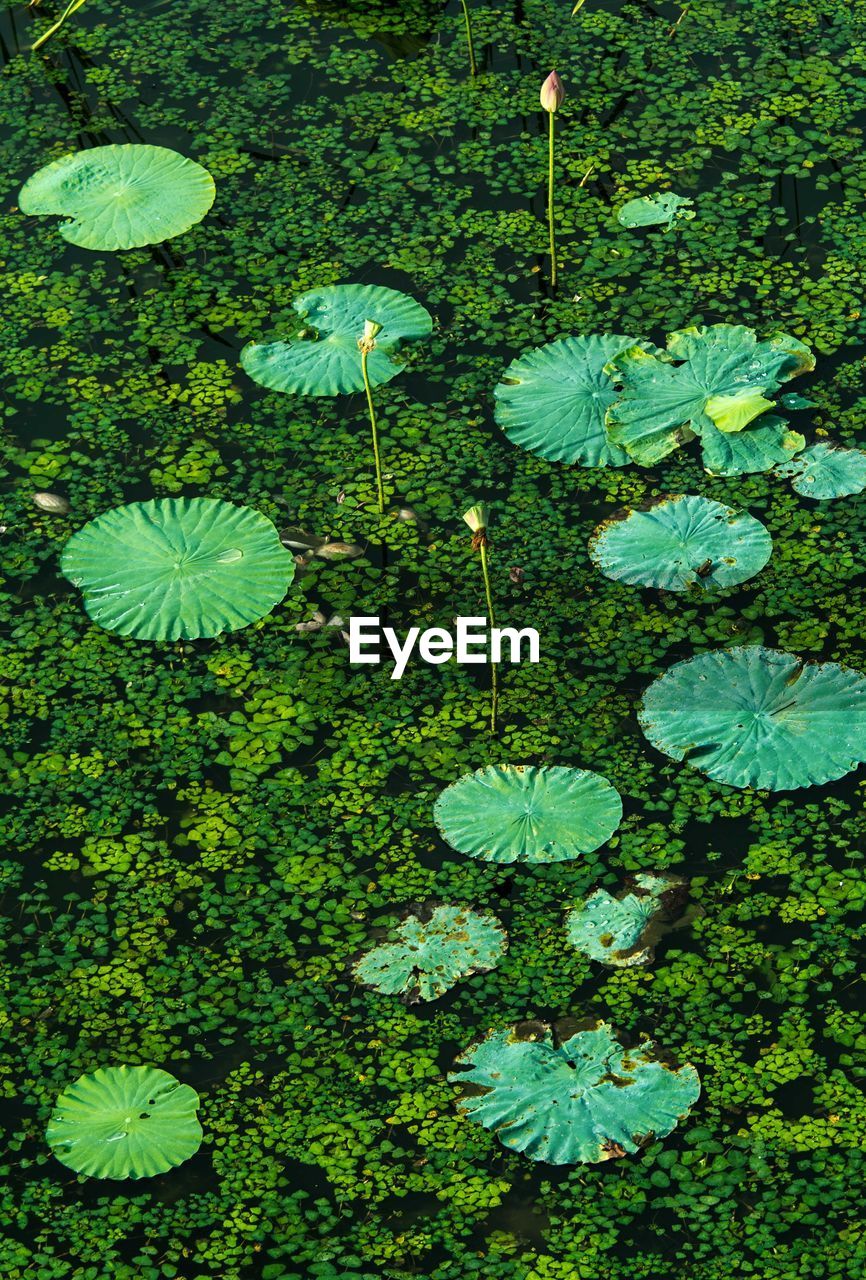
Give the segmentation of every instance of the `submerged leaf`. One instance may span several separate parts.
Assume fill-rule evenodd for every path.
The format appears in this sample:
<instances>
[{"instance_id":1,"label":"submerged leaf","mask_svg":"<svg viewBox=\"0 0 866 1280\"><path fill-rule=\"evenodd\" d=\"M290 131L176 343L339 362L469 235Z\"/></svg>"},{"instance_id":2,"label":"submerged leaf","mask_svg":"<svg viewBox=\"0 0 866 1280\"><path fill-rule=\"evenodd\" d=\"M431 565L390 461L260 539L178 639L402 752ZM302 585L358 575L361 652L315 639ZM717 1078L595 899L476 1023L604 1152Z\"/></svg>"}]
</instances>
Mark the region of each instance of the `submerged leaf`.
<instances>
[{"instance_id":1,"label":"submerged leaf","mask_svg":"<svg viewBox=\"0 0 866 1280\"><path fill-rule=\"evenodd\" d=\"M354 966L354 973L360 981L386 994L416 994L416 999L429 1000L437 998L465 977L492 969L505 952L506 936L496 916L477 913L464 907L446 905L435 908L426 922L412 915L399 926L394 942L378 946L361 958Z\"/></svg>"},{"instance_id":2,"label":"submerged leaf","mask_svg":"<svg viewBox=\"0 0 866 1280\"><path fill-rule=\"evenodd\" d=\"M777 468L779 475L791 478L793 489L798 493L816 500L826 500L857 494L866 489L866 452L859 449L850 449L826 442L810 446L797 459Z\"/></svg>"},{"instance_id":3,"label":"submerged leaf","mask_svg":"<svg viewBox=\"0 0 866 1280\"><path fill-rule=\"evenodd\" d=\"M599 1162L635 1152L651 1137L665 1137L688 1113L701 1093L697 1072L690 1064L674 1068L659 1060L649 1043L628 1051L615 1041L610 1025L600 1022L555 1044L551 1029L544 1026L540 1037L522 1038L515 1029L496 1031L464 1053L454 1064L469 1069L451 1073L448 1080L478 1090L464 1094L459 1105L464 1113L495 1133L504 1146L553 1165Z\"/></svg>"},{"instance_id":4,"label":"submerged leaf","mask_svg":"<svg viewBox=\"0 0 866 1280\"><path fill-rule=\"evenodd\" d=\"M621 225L629 229L655 225L663 225L665 230L669 230L680 221L694 218L695 212L691 207L694 200L668 192L662 192L629 200L618 212L617 219Z\"/></svg>"},{"instance_id":5,"label":"submerged leaf","mask_svg":"<svg viewBox=\"0 0 866 1280\"><path fill-rule=\"evenodd\" d=\"M571 945L592 959L616 967L632 967L647 964L653 957L654 925L665 910L662 900L665 895L682 886L682 882L671 877L641 873L633 877L633 889L616 898L603 889L596 890L581 906L566 915L566 936Z\"/></svg>"}]
</instances>

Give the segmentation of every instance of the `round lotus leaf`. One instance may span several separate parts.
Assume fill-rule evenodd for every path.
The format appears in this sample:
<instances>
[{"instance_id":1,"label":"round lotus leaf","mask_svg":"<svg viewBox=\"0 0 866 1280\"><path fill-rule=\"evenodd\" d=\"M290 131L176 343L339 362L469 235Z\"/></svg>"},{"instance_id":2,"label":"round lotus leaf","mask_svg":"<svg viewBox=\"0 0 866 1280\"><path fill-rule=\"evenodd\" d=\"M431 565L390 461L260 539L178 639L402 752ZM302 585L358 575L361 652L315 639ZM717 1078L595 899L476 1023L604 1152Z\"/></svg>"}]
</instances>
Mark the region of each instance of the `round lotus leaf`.
<instances>
[{"instance_id":1,"label":"round lotus leaf","mask_svg":"<svg viewBox=\"0 0 866 1280\"><path fill-rule=\"evenodd\" d=\"M402 292L380 286L352 284L313 289L294 300L294 309L306 320L303 329L290 340L264 344L248 343L241 352L240 364L256 383L273 390L311 396L331 396L364 390L359 342L368 320L382 325L367 359L368 381L375 386L390 380L404 367L392 357L403 343L424 338L432 332L432 318L425 308Z\"/></svg>"},{"instance_id":2,"label":"round lotus leaf","mask_svg":"<svg viewBox=\"0 0 866 1280\"><path fill-rule=\"evenodd\" d=\"M623 814L619 793L603 776L589 771L557 766L488 765L459 779L440 794L434 806L434 819L444 839L456 850L483 860L500 863L548 863L575 859L600 847L617 830Z\"/></svg>"},{"instance_id":3,"label":"round lotus leaf","mask_svg":"<svg viewBox=\"0 0 866 1280\"><path fill-rule=\"evenodd\" d=\"M539 1161L557 1165L598 1162L636 1152L650 1137L667 1136L690 1111L700 1094L699 1076L691 1064L675 1068L657 1059L650 1044L628 1051L617 1043L608 1024L601 1022L558 1043L549 1028L536 1024L528 1037L518 1034L518 1028L496 1031L459 1057L455 1065L469 1069L449 1074L449 1080L472 1088L458 1104L463 1112L496 1134L503 1145Z\"/></svg>"},{"instance_id":4,"label":"round lotus leaf","mask_svg":"<svg viewBox=\"0 0 866 1280\"><path fill-rule=\"evenodd\" d=\"M701 434L702 459L704 468L711 475L730 476L768 472L785 463L805 448L805 437L790 428L787 421L773 414L763 414L757 421L739 433L724 433L713 424L705 425Z\"/></svg>"},{"instance_id":5,"label":"round lotus leaf","mask_svg":"<svg viewBox=\"0 0 866 1280\"><path fill-rule=\"evenodd\" d=\"M830 443L820 443L810 447L792 462L778 468L778 474L791 478L793 489L798 493L816 500L827 500L857 494L866 489L866 452L859 449L846 449Z\"/></svg>"},{"instance_id":6,"label":"round lotus leaf","mask_svg":"<svg viewBox=\"0 0 866 1280\"><path fill-rule=\"evenodd\" d=\"M683 883L673 878L643 873L634 877L634 888L616 898L602 888L591 894L581 906L569 912L566 917L566 936L570 944L590 958L615 967L632 967L648 963L653 957L653 942L658 931L653 929L656 920L664 911L662 900L664 894Z\"/></svg>"},{"instance_id":7,"label":"round lotus leaf","mask_svg":"<svg viewBox=\"0 0 866 1280\"><path fill-rule=\"evenodd\" d=\"M730 587L752 578L767 564L772 552L772 540L764 525L753 517L706 498L691 495L665 497L655 502L649 509L628 511L608 519L597 528L589 545L590 558L607 577L634 585L654 587L681 593L695 587Z\"/></svg>"},{"instance_id":8,"label":"round lotus leaf","mask_svg":"<svg viewBox=\"0 0 866 1280\"><path fill-rule=\"evenodd\" d=\"M71 219L59 225L60 234L70 243L93 250L123 250L158 243L182 234L202 220L216 197L213 179L204 167L166 147L138 144L116 144L73 153L43 167L24 184L18 198L19 209L25 214L58 215Z\"/></svg>"},{"instance_id":9,"label":"round lotus leaf","mask_svg":"<svg viewBox=\"0 0 866 1280\"><path fill-rule=\"evenodd\" d=\"M355 964L354 972L359 981L385 994L401 994L423 1000L432 1000L443 994L460 980L474 973L488 971L498 963L506 948L506 934L494 915L479 914L465 907L444 905L435 908L427 921L411 916L400 925L394 941L374 948Z\"/></svg>"},{"instance_id":10,"label":"round lotus leaf","mask_svg":"<svg viewBox=\"0 0 866 1280\"><path fill-rule=\"evenodd\" d=\"M693 203L692 199L669 192L664 192L649 196L639 197L627 202L619 211L617 219L622 226L631 229L647 226L662 225L667 232L680 221L694 219L695 213L690 207Z\"/></svg>"},{"instance_id":11,"label":"round lotus leaf","mask_svg":"<svg viewBox=\"0 0 866 1280\"><path fill-rule=\"evenodd\" d=\"M294 558L282 544L273 523L255 510L212 498L156 499L115 508L91 521L69 539L62 553L61 570L83 592L85 609L93 621L109 630L141 639L169 640L211 637L249 625L269 613L284 597L294 575Z\"/></svg>"},{"instance_id":12,"label":"round lotus leaf","mask_svg":"<svg viewBox=\"0 0 866 1280\"><path fill-rule=\"evenodd\" d=\"M58 1097L45 1137L56 1158L74 1171L98 1178L135 1179L161 1174L191 1158L201 1145L202 1130L196 1116L199 1100L197 1092L161 1069L142 1066L121 1066L100 1069L80 1077Z\"/></svg>"},{"instance_id":13,"label":"round lotus leaf","mask_svg":"<svg viewBox=\"0 0 866 1280\"><path fill-rule=\"evenodd\" d=\"M621 390L607 412L606 424L609 438L643 466L654 465L686 441L714 428L720 434L732 435L745 430L774 403L767 397L793 376L814 367L814 357L805 345L783 333L760 342L753 331L743 326L721 324L676 332L669 336L666 360L634 347L616 358L614 376Z\"/></svg>"},{"instance_id":14,"label":"round lotus leaf","mask_svg":"<svg viewBox=\"0 0 866 1280\"><path fill-rule=\"evenodd\" d=\"M656 349L619 334L564 338L531 351L513 361L495 390L496 420L513 443L548 460L593 468L626 465L631 460L626 452L609 441L605 426L605 415L615 398L615 388L605 369L617 356L635 346Z\"/></svg>"},{"instance_id":15,"label":"round lotus leaf","mask_svg":"<svg viewBox=\"0 0 866 1280\"><path fill-rule=\"evenodd\" d=\"M675 665L651 685L645 694L640 715L642 729L652 744L677 761L684 760L713 779L734 786L780 791L827 783L843 776L866 760L866 679L860 672L832 663L807 662L793 655L756 645L706 653Z\"/></svg>"}]
</instances>

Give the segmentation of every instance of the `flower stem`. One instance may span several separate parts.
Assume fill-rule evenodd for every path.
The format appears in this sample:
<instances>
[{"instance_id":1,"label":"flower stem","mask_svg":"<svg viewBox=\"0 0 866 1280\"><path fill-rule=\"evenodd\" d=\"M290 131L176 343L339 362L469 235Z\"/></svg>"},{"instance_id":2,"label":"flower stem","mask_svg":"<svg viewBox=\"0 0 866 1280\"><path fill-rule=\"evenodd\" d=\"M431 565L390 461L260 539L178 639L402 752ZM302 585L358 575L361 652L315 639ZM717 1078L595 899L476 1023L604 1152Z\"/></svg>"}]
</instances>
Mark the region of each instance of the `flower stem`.
<instances>
[{"instance_id":1,"label":"flower stem","mask_svg":"<svg viewBox=\"0 0 866 1280\"><path fill-rule=\"evenodd\" d=\"M475 78L477 74L470 17L467 2L467 0L461 0L461 4L463 11L465 22L466 34L469 56L471 77Z\"/></svg>"},{"instance_id":2,"label":"flower stem","mask_svg":"<svg viewBox=\"0 0 866 1280\"><path fill-rule=\"evenodd\" d=\"M554 133L555 129L554 112L550 110L548 114L549 122L549 163L548 186L548 212L551 270L551 286L555 288L557 281L557 268L554 225Z\"/></svg>"},{"instance_id":3,"label":"flower stem","mask_svg":"<svg viewBox=\"0 0 866 1280\"><path fill-rule=\"evenodd\" d=\"M380 514L384 514L385 508L385 501L380 458L376 420L367 368L368 351L361 349L361 365L370 418L373 450L375 463L378 499L378 507Z\"/></svg>"},{"instance_id":4,"label":"flower stem","mask_svg":"<svg viewBox=\"0 0 866 1280\"><path fill-rule=\"evenodd\" d=\"M481 565L484 579L489 628L495 627L495 619L490 586L486 539L481 541L480 546ZM497 664L491 660L491 696L490 729L491 734L496 734L498 704L498 681Z\"/></svg>"},{"instance_id":5,"label":"flower stem","mask_svg":"<svg viewBox=\"0 0 866 1280\"><path fill-rule=\"evenodd\" d=\"M70 2L62 13L59 19L38 38L34 43L32 47L34 51L38 50L46 41L60 29L68 17L78 10L85 2L85 0L70 0Z\"/></svg>"}]
</instances>

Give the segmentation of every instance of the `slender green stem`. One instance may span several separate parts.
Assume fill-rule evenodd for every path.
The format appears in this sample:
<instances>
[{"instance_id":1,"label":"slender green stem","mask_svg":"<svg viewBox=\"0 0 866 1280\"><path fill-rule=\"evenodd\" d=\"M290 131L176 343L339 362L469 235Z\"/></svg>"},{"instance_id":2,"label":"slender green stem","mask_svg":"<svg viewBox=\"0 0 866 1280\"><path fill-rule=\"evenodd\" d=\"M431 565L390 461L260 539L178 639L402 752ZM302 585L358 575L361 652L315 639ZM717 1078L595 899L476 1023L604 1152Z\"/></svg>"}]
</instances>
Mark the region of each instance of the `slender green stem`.
<instances>
[{"instance_id":1,"label":"slender green stem","mask_svg":"<svg viewBox=\"0 0 866 1280\"><path fill-rule=\"evenodd\" d=\"M551 110L548 114L549 120L549 164L548 187L548 212L551 270L551 286L555 288L557 281L557 268L554 223L554 148L555 114Z\"/></svg>"},{"instance_id":2,"label":"slender green stem","mask_svg":"<svg viewBox=\"0 0 866 1280\"><path fill-rule=\"evenodd\" d=\"M471 76L475 78L477 74L477 68L475 58L470 17L467 2L467 0L460 0L464 15L467 41L469 55Z\"/></svg>"},{"instance_id":3,"label":"slender green stem","mask_svg":"<svg viewBox=\"0 0 866 1280\"><path fill-rule=\"evenodd\" d=\"M372 441L376 472L379 513L383 514L385 510L385 501L380 458L376 420L367 368L368 351L361 349L361 365L371 424Z\"/></svg>"},{"instance_id":4,"label":"slender green stem","mask_svg":"<svg viewBox=\"0 0 866 1280\"><path fill-rule=\"evenodd\" d=\"M38 49L54 34L59 30L69 16L79 9L85 2L85 0L71 0L65 9L58 20L49 28L43 34L32 46L34 51Z\"/></svg>"},{"instance_id":5,"label":"slender green stem","mask_svg":"<svg viewBox=\"0 0 866 1280\"><path fill-rule=\"evenodd\" d=\"M480 549L481 563L485 588L489 629L495 627L495 620L490 585L486 541L481 541ZM490 730L491 734L496 734L498 704L498 679L497 664L491 660L491 697Z\"/></svg>"}]
</instances>

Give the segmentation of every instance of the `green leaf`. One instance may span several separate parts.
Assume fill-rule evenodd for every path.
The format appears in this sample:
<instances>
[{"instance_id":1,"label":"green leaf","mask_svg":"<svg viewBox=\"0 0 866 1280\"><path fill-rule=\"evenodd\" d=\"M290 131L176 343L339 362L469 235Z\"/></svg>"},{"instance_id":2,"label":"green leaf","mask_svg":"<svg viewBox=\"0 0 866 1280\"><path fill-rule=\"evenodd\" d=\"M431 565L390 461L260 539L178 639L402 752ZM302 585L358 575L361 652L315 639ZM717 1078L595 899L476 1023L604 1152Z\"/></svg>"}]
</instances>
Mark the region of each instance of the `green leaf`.
<instances>
[{"instance_id":1,"label":"green leaf","mask_svg":"<svg viewBox=\"0 0 866 1280\"><path fill-rule=\"evenodd\" d=\"M649 963L653 956L653 925L663 911L662 896L683 883L675 879L642 873L635 876L632 890L616 898L603 889L596 890L581 906L566 915L566 937L571 945L594 960L616 967L633 967Z\"/></svg>"},{"instance_id":2,"label":"green leaf","mask_svg":"<svg viewBox=\"0 0 866 1280\"><path fill-rule=\"evenodd\" d=\"M213 177L200 165L168 148L139 144L116 144L73 153L43 167L23 185L17 201L23 214L58 215L71 219L59 225L60 235L73 244L93 250L123 250L161 242L184 233L203 219L216 198Z\"/></svg>"},{"instance_id":3,"label":"green leaf","mask_svg":"<svg viewBox=\"0 0 866 1280\"><path fill-rule=\"evenodd\" d=\"M647 689L640 713L641 727L652 745L674 759L687 762L715 780L732 786L781 791L821 784L840 778L866 760L866 679L857 671L832 663L807 663L793 655L755 645L705 653L675 665Z\"/></svg>"},{"instance_id":4,"label":"green leaf","mask_svg":"<svg viewBox=\"0 0 866 1280\"><path fill-rule=\"evenodd\" d=\"M694 200L668 192L662 192L633 199L622 206L617 215L618 222L627 229L663 224L665 231L669 230L679 222L694 218L695 212L691 207Z\"/></svg>"},{"instance_id":5,"label":"green leaf","mask_svg":"<svg viewBox=\"0 0 866 1280\"><path fill-rule=\"evenodd\" d=\"M200 1101L196 1092L161 1069L142 1066L120 1066L101 1069L82 1076L58 1097L45 1137L57 1159L77 1172L105 1179L136 1179L160 1174L188 1160L199 1148L203 1132L195 1115Z\"/></svg>"},{"instance_id":6,"label":"green leaf","mask_svg":"<svg viewBox=\"0 0 866 1280\"><path fill-rule=\"evenodd\" d=\"M614 386L605 368L621 353L634 347L656 350L629 337L607 335L564 338L531 351L512 362L495 390L496 420L513 443L548 460L591 467L624 466L630 461L627 453L609 442L605 427L605 413L616 397Z\"/></svg>"},{"instance_id":7,"label":"green leaf","mask_svg":"<svg viewBox=\"0 0 866 1280\"><path fill-rule=\"evenodd\" d=\"M705 412L719 431L726 434L739 432L757 417L774 406L774 402L766 398L757 391L746 389L735 394L711 396L705 404Z\"/></svg>"},{"instance_id":8,"label":"green leaf","mask_svg":"<svg viewBox=\"0 0 866 1280\"><path fill-rule=\"evenodd\" d=\"M412 915L399 926L394 942L381 945L370 951L355 964L354 972L358 980L383 993L411 995L416 999L431 1000L443 994L463 978L492 969L505 952L506 936L496 916L480 914L463 907L445 905L435 908L426 922Z\"/></svg>"},{"instance_id":9,"label":"green leaf","mask_svg":"<svg viewBox=\"0 0 866 1280\"><path fill-rule=\"evenodd\" d=\"M589 552L594 564L608 577L630 584L681 592L697 587L732 587L760 573L772 554L772 539L761 521L704 497L689 495L664 497L655 501L648 509L621 512L599 525L590 541Z\"/></svg>"},{"instance_id":10,"label":"green leaf","mask_svg":"<svg viewBox=\"0 0 866 1280\"><path fill-rule=\"evenodd\" d=\"M425 308L407 295L386 287L354 284L316 288L296 298L292 306L307 322L299 335L290 340L265 344L249 343L241 351L240 364L254 381L272 390L312 396L331 396L364 390L358 341L363 335L367 320L381 325L367 363L369 381L372 386L383 384L399 373L403 366L392 357L404 342L422 339L432 332L432 318Z\"/></svg>"},{"instance_id":11,"label":"green leaf","mask_svg":"<svg viewBox=\"0 0 866 1280\"><path fill-rule=\"evenodd\" d=\"M802 434L790 429L786 421L775 415L765 415L749 429L737 434L723 434L712 425L704 428L701 438L704 469L711 475L728 476L767 472L788 461L805 447L805 439Z\"/></svg>"},{"instance_id":12,"label":"green leaf","mask_svg":"<svg viewBox=\"0 0 866 1280\"><path fill-rule=\"evenodd\" d=\"M69 539L62 553L61 570L83 592L85 609L91 618L106 629L141 639L170 640L209 637L244 627L266 615L283 599L294 576L294 560L269 519L252 509L213 499L156 499L112 509L88 523Z\"/></svg>"},{"instance_id":13,"label":"green leaf","mask_svg":"<svg viewBox=\"0 0 866 1280\"><path fill-rule=\"evenodd\" d=\"M797 459L777 468L778 474L792 479L792 488L799 494L817 500L827 500L857 494L866 489L866 452L859 449L847 449L828 442L811 445Z\"/></svg>"},{"instance_id":14,"label":"green leaf","mask_svg":"<svg viewBox=\"0 0 866 1280\"><path fill-rule=\"evenodd\" d=\"M557 766L489 765L459 779L440 794L434 806L434 819L444 839L454 848L478 859L500 863L546 863L575 859L598 848L615 832L622 818L622 804L618 793L604 777L588 771Z\"/></svg>"},{"instance_id":15,"label":"green leaf","mask_svg":"<svg viewBox=\"0 0 866 1280\"><path fill-rule=\"evenodd\" d=\"M473 1089L460 1100L461 1111L494 1132L504 1146L553 1165L600 1162L637 1151L651 1136L666 1137L688 1113L700 1094L699 1076L691 1065L674 1068L658 1060L650 1044L626 1051L615 1039L608 1023L600 1022L557 1043L549 1027L537 1023L528 1037L513 1029L496 1031L458 1058L455 1065L469 1069L449 1074L448 1080Z\"/></svg>"}]
</instances>

